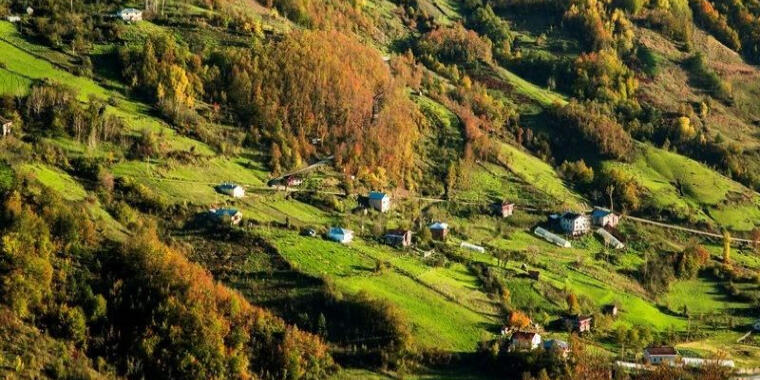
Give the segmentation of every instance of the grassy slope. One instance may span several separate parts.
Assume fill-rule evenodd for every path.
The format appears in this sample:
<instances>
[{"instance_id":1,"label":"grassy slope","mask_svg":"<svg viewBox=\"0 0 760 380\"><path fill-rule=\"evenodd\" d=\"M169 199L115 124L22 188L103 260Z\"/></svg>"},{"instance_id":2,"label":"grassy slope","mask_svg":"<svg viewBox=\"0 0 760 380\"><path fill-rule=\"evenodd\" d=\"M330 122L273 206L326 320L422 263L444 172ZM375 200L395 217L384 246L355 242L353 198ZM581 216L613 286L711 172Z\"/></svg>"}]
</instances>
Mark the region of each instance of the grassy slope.
<instances>
[{"instance_id":1,"label":"grassy slope","mask_svg":"<svg viewBox=\"0 0 760 380\"><path fill-rule=\"evenodd\" d=\"M478 340L492 336L487 327L497 327L492 318L478 309L468 306L487 302L486 296L477 289L475 278L460 267L444 269L426 267L415 258L399 256L399 252L386 247L370 245L358 239L348 247L316 238L305 238L292 233L276 231L270 237L283 256L300 270L312 275L331 278L343 291L350 292L366 291L372 296L388 300L399 307L402 313L411 323L416 343L424 347L458 351L473 351ZM393 266L402 270L390 270L380 273L374 273L375 264L378 259L391 261ZM439 292L449 294L458 301L454 302L441 296Z\"/></svg>"},{"instance_id":2,"label":"grassy slope","mask_svg":"<svg viewBox=\"0 0 760 380\"><path fill-rule=\"evenodd\" d=\"M760 218L760 198L740 184L727 178L699 163L683 156L647 145L641 147L641 151L632 163L609 162L604 165L623 168L627 173L632 174L643 187L647 189L647 201L656 209L673 211L696 222L716 223L721 226L744 231L752 229Z\"/></svg>"}]
</instances>

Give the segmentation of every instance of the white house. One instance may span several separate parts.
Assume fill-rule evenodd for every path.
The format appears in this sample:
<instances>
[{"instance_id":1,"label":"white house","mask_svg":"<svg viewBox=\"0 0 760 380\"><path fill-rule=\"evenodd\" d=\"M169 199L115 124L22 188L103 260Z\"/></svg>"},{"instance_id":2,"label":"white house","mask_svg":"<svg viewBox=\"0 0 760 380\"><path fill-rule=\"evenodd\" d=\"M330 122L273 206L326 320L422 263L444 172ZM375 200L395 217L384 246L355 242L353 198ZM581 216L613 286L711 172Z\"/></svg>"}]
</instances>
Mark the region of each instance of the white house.
<instances>
[{"instance_id":1,"label":"white house","mask_svg":"<svg viewBox=\"0 0 760 380\"><path fill-rule=\"evenodd\" d=\"M619 223L620 216L614 213L609 210L597 207L592 211L591 216L593 224L598 226L603 227L607 226L614 227Z\"/></svg>"},{"instance_id":2,"label":"white house","mask_svg":"<svg viewBox=\"0 0 760 380\"><path fill-rule=\"evenodd\" d=\"M143 11L137 9L131 8L124 8L117 13L117 17L121 18L123 21L130 22L135 22L143 20Z\"/></svg>"},{"instance_id":3,"label":"white house","mask_svg":"<svg viewBox=\"0 0 760 380\"><path fill-rule=\"evenodd\" d=\"M540 334L533 332L521 332L520 331L513 333L511 339L511 350L533 350L539 347L541 343L541 338Z\"/></svg>"},{"instance_id":4,"label":"white house","mask_svg":"<svg viewBox=\"0 0 760 380\"><path fill-rule=\"evenodd\" d=\"M577 236L582 235L588 232L590 228L590 220L586 215L569 212L567 212L560 217L560 226L563 231L568 234L572 236Z\"/></svg>"},{"instance_id":5,"label":"white house","mask_svg":"<svg viewBox=\"0 0 760 380\"><path fill-rule=\"evenodd\" d=\"M220 193L226 194L235 198L241 198L245 196L245 191L243 187L239 185L232 183L223 183L217 187L217 188Z\"/></svg>"},{"instance_id":6,"label":"white house","mask_svg":"<svg viewBox=\"0 0 760 380\"><path fill-rule=\"evenodd\" d=\"M390 205L391 201L390 197L386 193L371 191L368 197L368 202L369 206L381 212L386 212L390 209Z\"/></svg>"},{"instance_id":7,"label":"white house","mask_svg":"<svg viewBox=\"0 0 760 380\"><path fill-rule=\"evenodd\" d=\"M331 227L326 236L330 240L344 244L350 243L353 239L354 235L352 230L336 227Z\"/></svg>"},{"instance_id":8,"label":"white house","mask_svg":"<svg viewBox=\"0 0 760 380\"><path fill-rule=\"evenodd\" d=\"M11 129L14 123L10 120L0 117L0 123L2 126L2 137L4 137L11 134Z\"/></svg>"},{"instance_id":9,"label":"white house","mask_svg":"<svg viewBox=\"0 0 760 380\"><path fill-rule=\"evenodd\" d=\"M17 15L10 15L8 16L7 17L7 21L8 21L12 23L20 22L21 21L21 17Z\"/></svg>"},{"instance_id":10,"label":"white house","mask_svg":"<svg viewBox=\"0 0 760 380\"><path fill-rule=\"evenodd\" d=\"M654 346L648 347L644 350L644 357L646 362L654 365L665 364L674 365L678 358L678 354L675 348L671 346Z\"/></svg>"}]
</instances>

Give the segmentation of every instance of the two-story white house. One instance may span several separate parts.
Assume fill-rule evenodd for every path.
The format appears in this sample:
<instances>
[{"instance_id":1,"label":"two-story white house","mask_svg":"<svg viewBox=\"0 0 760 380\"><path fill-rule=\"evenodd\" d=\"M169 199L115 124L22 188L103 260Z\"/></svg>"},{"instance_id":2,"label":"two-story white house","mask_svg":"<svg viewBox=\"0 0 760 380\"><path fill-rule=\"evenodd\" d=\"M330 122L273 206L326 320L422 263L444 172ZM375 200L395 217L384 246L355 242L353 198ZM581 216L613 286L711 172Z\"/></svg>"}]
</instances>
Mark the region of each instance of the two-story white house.
<instances>
[{"instance_id":1,"label":"two-story white house","mask_svg":"<svg viewBox=\"0 0 760 380\"><path fill-rule=\"evenodd\" d=\"M590 229L591 224L590 219L587 215L569 212L567 212L560 217L560 226L562 230L567 234L573 236L579 236L587 233Z\"/></svg>"}]
</instances>

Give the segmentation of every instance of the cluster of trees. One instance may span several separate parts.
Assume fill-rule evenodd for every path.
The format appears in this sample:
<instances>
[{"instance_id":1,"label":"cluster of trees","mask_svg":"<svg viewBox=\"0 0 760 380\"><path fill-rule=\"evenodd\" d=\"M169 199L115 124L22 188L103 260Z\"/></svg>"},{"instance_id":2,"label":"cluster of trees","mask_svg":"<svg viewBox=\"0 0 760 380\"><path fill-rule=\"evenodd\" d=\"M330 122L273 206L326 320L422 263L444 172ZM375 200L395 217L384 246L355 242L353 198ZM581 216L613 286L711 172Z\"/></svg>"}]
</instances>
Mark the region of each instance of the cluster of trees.
<instances>
[{"instance_id":1,"label":"cluster of trees","mask_svg":"<svg viewBox=\"0 0 760 380\"><path fill-rule=\"evenodd\" d=\"M707 30L726 46L736 51L740 51L741 47L741 41L737 32L729 25L726 17L718 12L709 0L691 0L689 3L693 12L695 21Z\"/></svg>"},{"instance_id":2,"label":"cluster of trees","mask_svg":"<svg viewBox=\"0 0 760 380\"><path fill-rule=\"evenodd\" d=\"M469 14L466 19L466 23L467 27L475 31L484 37L489 39L493 44L493 51L495 57L502 58L506 58L510 55L513 38L508 22L496 14L490 4L484 4L479 0L465 2L464 6Z\"/></svg>"},{"instance_id":3,"label":"cluster of trees","mask_svg":"<svg viewBox=\"0 0 760 380\"><path fill-rule=\"evenodd\" d=\"M238 294L215 282L207 271L188 261L183 253L162 243L157 236L155 225L145 224L125 243L103 242L88 214L83 205L66 203L55 194L37 186L32 179L18 180L3 196L0 267L0 308L10 310L13 318L46 331L54 338L92 359L102 358L99 369L128 377L241 378L256 376L291 379L324 377L333 370L334 364L325 344L317 337L288 325L267 311L251 305Z\"/></svg>"},{"instance_id":4,"label":"cluster of trees","mask_svg":"<svg viewBox=\"0 0 760 380\"><path fill-rule=\"evenodd\" d=\"M555 124L559 130L557 136L561 139L556 145L566 150L570 147L589 144L597 148L599 153L605 156L623 160L630 158L633 150L633 141L630 136L616 120L610 116L604 105L594 102L581 103L573 101L565 106L555 105L550 111L555 120ZM573 142L578 142L576 146Z\"/></svg>"},{"instance_id":5,"label":"cluster of trees","mask_svg":"<svg viewBox=\"0 0 760 380\"><path fill-rule=\"evenodd\" d=\"M605 49L598 52L583 54L577 58L574 64L575 72L575 78L573 88L575 94L582 99L588 99L615 104L623 102L633 98L638 83L633 72L622 61L613 49Z\"/></svg>"},{"instance_id":6,"label":"cluster of trees","mask_svg":"<svg viewBox=\"0 0 760 380\"><path fill-rule=\"evenodd\" d=\"M573 0L565 13L564 18L568 28L577 35L578 39L582 42L586 51L597 51L608 48L615 48L621 52L629 51L633 45L633 34L632 25L622 10L608 6L607 1L593 0Z\"/></svg>"},{"instance_id":7,"label":"cluster of trees","mask_svg":"<svg viewBox=\"0 0 760 380\"><path fill-rule=\"evenodd\" d=\"M674 255L668 254L660 254L652 253L647 255L645 263L642 264L639 270L639 279L643 286L653 294L658 295L663 294L668 291L670 284L677 279L693 279L707 264L710 257L709 252L703 247L695 242L690 242L682 251L678 252Z\"/></svg>"},{"instance_id":8,"label":"cluster of trees","mask_svg":"<svg viewBox=\"0 0 760 380\"><path fill-rule=\"evenodd\" d=\"M750 61L754 63L760 62L760 20L757 19L758 12L755 6L741 1L731 0L719 0L712 3L716 9L716 11L726 15L729 27L736 31L740 38L741 43L739 44L740 52ZM715 33L720 37L721 33ZM721 38L721 42L725 42Z\"/></svg>"},{"instance_id":9,"label":"cluster of trees","mask_svg":"<svg viewBox=\"0 0 760 380\"><path fill-rule=\"evenodd\" d=\"M80 142L84 142L93 146L103 141L110 142L118 142L122 140L125 126L122 120L117 116L106 113L106 103L96 98L90 98L86 107L78 100L76 91L64 85L56 83L41 83L33 86L29 94L24 100L23 114L26 128L31 131L36 131L50 135L68 135Z\"/></svg>"},{"instance_id":10,"label":"cluster of trees","mask_svg":"<svg viewBox=\"0 0 760 380\"><path fill-rule=\"evenodd\" d=\"M317 155L334 155L336 164L345 172L377 184L392 182L413 187L412 177L415 171L413 155L413 147L419 136L419 111L404 93L403 81L396 80L377 52L353 38L339 32L302 31L292 33L283 40L269 42L254 54L242 51L224 56L217 56L214 65L219 76L209 82L210 93L219 94L221 100L227 97L239 123L250 126L251 138L269 147L272 168L277 172L296 166Z\"/></svg>"},{"instance_id":11,"label":"cluster of trees","mask_svg":"<svg viewBox=\"0 0 760 380\"><path fill-rule=\"evenodd\" d=\"M492 60L492 43L490 40L481 38L479 34L472 30L465 29L460 23L450 27L442 27L434 30L427 33L417 42L415 52L418 57L429 66L432 66L435 61L447 64L454 64L461 65L465 67L473 67L479 63L490 63Z\"/></svg>"},{"instance_id":12,"label":"cluster of trees","mask_svg":"<svg viewBox=\"0 0 760 380\"><path fill-rule=\"evenodd\" d=\"M150 100L156 103L162 113L176 124L183 126L193 125L197 124L197 117L193 109L197 98L203 95L203 77L206 68L202 64L201 57L197 54L192 54L186 46L177 44L172 36L164 34L150 36L141 47L124 47L119 50L119 57L123 67L123 75L132 88L137 90Z\"/></svg>"}]
</instances>

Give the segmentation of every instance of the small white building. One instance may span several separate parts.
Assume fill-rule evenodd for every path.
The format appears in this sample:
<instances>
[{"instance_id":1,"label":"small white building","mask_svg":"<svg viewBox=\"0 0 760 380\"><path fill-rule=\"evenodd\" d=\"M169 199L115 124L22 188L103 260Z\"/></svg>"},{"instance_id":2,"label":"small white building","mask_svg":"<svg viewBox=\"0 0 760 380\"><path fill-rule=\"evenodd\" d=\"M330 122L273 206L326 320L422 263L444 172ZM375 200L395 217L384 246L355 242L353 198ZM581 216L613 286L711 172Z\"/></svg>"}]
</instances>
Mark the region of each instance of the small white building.
<instances>
[{"instance_id":1,"label":"small white building","mask_svg":"<svg viewBox=\"0 0 760 380\"><path fill-rule=\"evenodd\" d=\"M535 332L523 332L519 331L512 334L510 348L513 350L534 350L538 348L541 344L541 335Z\"/></svg>"},{"instance_id":2,"label":"small white building","mask_svg":"<svg viewBox=\"0 0 760 380\"><path fill-rule=\"evenodd\" d=\"M123 21L130 22L135 22L143 20L143 11L138 9L130 8L124 8L117 13L117 17L121 18Z\"/></svg>"},{"instance_id":3,"label":"small white building","mask_svg":"<svg viewBox=\"0 0 760 380\"><path fill-rule=\"evenodd\" d=\"M390 208L391 201L390 196L384 193L380 192L373 191L368 194L368 202L369 206L381 212L387 212Z\"/></svg>"},{"instance_id":4,"label":"small white building","mask_svg":"<svg viewBox=\"0 0 760 380\"><path fill-rule=\"evenodd\" d=\"M10 120L0 117L0 123L2 126L2 137L5 137L11 134L11 129L14 123Z\"/></svg>"},{"instance_id":5,"label":"small white building","mask_svg":"<svg viewBox=\"0 0 760 380\"><path fill-rule=\"evenodd\" d=\"M590 230L590 221L588 216L586 215L569 212L567 212L560 217L560 226L563 231L568 234L572 236L578 236L582 235L586 233Z\"/></svg>"},{"instance_id":6,"label":"small white building","mask_svg":"<svg viewBox=\"0 0 760 380\"><path fill-rule=\"evenodd\" d=\"M221 193L231 196L235 198L241 198L245 196L245 191L243 187L239 185L232 183L223 183L217 187L218 191Z\"/></svg>"},{"instance_id":7,"label":"small white building","mask_svg":"<svg viewBox=\"0 0 760 380\"><path fill-rule=\"evenodd\" d=\"M678 359L678 354L675 348L671 346L653 346L651 347L647 347L644 351L644 358L646 362L652 364L657 365L662 364L675 365Z\"/></svg>"},{"instance_id":8,"label":"small white building","mask_svg":"<svg viewBox=\"0 0 760 380\"><path fill-rule=\"evenodd\" d=\"M12 23L16 23L21 21L21 17L17 15L10 15L8 16L7 17L7 21L11 22Z\"/></svg>"},{"instance_id":9,"label":"small white building","mask_svg":"<svg viewBox=\"0 0 760 380\"><path fill-rule=\"evenodd\" d=\"M597 207L592 211L591 216L593 224L602 227L608 226L611 227L615 227L619 222L620 216L616 214L609 210Z\"/></svg>"}]
</instances>

